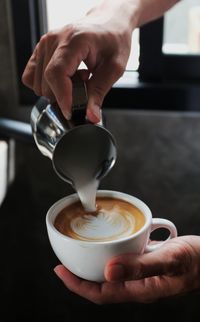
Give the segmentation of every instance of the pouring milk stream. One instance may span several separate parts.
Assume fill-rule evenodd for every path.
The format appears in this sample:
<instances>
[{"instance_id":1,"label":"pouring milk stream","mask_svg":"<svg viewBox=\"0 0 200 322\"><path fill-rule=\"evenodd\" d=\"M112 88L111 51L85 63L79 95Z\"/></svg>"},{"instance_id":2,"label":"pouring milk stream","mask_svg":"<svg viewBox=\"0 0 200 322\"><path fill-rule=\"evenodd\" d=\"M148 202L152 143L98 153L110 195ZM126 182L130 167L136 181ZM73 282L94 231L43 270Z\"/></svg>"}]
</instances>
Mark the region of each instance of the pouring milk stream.
<instances>
[{"instance_id":1,"label":"pouring milk stream","mask_svg":"<svg viewBox=\"0 0 200 322\"><path fill-rule=\"evenodd\" d=\"M33 135L36 143L41 153L50 158L54 169L61 178L72 185L78 194L81 202L87 212L94 212L96 209L96 194L100 181L111 169L115 162L117 154L115 140L111 133L105 128L102 120L97 124L90 123L86 118L87 94L85 83L80 78L77 73L72 79L73 87L73 96L72 117L69 121L64 118L57 104L51 104L44 98L40 98L32 110L31 117L31 123Z\"/></svg>"}]
</instances>

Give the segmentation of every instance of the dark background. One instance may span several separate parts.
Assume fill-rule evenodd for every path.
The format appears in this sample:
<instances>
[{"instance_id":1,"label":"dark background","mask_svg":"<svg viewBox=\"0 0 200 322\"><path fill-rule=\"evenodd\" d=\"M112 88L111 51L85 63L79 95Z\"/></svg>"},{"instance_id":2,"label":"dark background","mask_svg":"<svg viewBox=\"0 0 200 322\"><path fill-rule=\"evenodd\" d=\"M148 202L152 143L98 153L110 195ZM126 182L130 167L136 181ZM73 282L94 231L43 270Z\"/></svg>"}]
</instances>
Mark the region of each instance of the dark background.
<instances>
[{"instance_id":1,"label":"dark background","mask_svg":"<svg viewBox=\"0 0 200 322\"><path fill-rule=\"evenodd\" d=\"M1 265L0 269L1 277L1 321L71 321L80 318L84 321L93 320L103 320L109 317L118 321L147 321L151 318L155 321L167 321L172 318L181 321L194 321L194 316L198 316L199 308L199 294L189 294L176 298L166 299L150 304L141 304L133 303L97 306L68 291L53 272L53 267L59 263L52 250L48 240L45 223L45 216L48 209L54 202L73 191L70 185L63 183L54 173L50 160L42 156L35 146L29 143L18 142L16 147L17 151L17 173L15 181L9 189L7 196L1 208L0 242L1 246ZM106 112L107 126L116 137L118 148L118 157L116 165L102 182L100 188L122 191L137 196L149 205L154 217L163 217L171 220L176 224L179 235L199 234L200 220L200 200L199 196L200 186L200 126L200 117L198 113L167 112L115 111Z\"/></svg>"}]
</instances>

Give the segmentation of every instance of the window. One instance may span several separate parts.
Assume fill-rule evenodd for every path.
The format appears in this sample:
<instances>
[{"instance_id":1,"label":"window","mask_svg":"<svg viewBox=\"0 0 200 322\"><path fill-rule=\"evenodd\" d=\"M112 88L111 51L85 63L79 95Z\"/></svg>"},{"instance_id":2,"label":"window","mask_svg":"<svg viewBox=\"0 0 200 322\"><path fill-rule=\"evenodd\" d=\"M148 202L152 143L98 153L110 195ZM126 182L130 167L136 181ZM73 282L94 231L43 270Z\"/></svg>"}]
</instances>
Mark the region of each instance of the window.
<instances>
[{"instance_id":1,"label":"window","mask_svg":"<svg viewBox=\"0 0 200 322\"><path fill-rule=\"evenodd\" d=\"M166 54L200 54L200 0L184 0L179 3L174 7L165 15L164 24L164 31L163 52Z\"/></svg>"},{"instance_id":2,"label":"window","mask_svg":"<svg viewBox=\"0 0 200 322\"><path fill-rule=\"evenodd\" d=\"M162 64L163 68L163 74L166 79L171 79L175 80L197 82L199 85L200 79L200 4L199 0L185 0L181 1L168 12L165 15L163 28L164 28L162 48L161 54L163 62Z\"/></svg>"},{"instance_id":3,"label":"window","mask_svg":"<svg viewBox=\"0 0 200 322\"><path fill-rule=\"evenodd\" d=\"M199 0L185 0L178 3L161 18L140 28L140 54L139 77L142 82L151 82L163 84L163 86L171 86L171 81L175 83L192 82L200 82L200 4Z\"/></svg>"}]
</instances>

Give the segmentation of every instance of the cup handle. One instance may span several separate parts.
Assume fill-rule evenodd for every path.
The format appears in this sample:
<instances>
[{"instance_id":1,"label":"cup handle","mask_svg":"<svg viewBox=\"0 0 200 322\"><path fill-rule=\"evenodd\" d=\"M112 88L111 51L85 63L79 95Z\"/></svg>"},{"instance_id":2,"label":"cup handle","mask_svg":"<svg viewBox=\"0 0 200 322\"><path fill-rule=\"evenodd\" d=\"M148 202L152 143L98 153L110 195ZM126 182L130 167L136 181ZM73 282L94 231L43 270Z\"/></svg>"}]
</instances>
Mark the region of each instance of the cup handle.
<instances>
[{"instance_id":1,"label":"cup handle","mask_svg":"<svg viewBox=\"0 0 200 322\"><path fill-rule=\"evenodd\" d=\"M169 240L175 237L177 237L177 230L174 224L170 221L166 219L160 218L153 218L152 221L151 232L152 232L157 229L161 228L165 228L165 229L169 230L170 234L168 238L166 240L159 242L155 244L149 245L147 245L145 249L145 253L151 252L159 248L165 243Z\"/></svg>"}]
</instances>

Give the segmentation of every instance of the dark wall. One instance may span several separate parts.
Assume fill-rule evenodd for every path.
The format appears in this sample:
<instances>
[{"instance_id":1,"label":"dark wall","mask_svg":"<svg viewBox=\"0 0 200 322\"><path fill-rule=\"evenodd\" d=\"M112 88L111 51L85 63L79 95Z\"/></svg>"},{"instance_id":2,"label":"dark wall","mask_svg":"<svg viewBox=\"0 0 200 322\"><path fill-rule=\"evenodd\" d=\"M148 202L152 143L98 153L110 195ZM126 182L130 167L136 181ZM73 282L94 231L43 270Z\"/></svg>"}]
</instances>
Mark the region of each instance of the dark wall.
<instances>
[{"instance_id":1,"label":"dark wall","mask_svg":"<svg viewBox=\"0 0 200 322\"><path fill-rule=\"evenodd\" d=\"M6 0L1 0L0 3L0 107L1 105L0 112L0 117L6 110L9 116L11 106L17 106L18 101L17 82L17 76L15 62L15 56L13 38L12 20L11 13L10 2Z\"/></svg>"}]
</instances>

